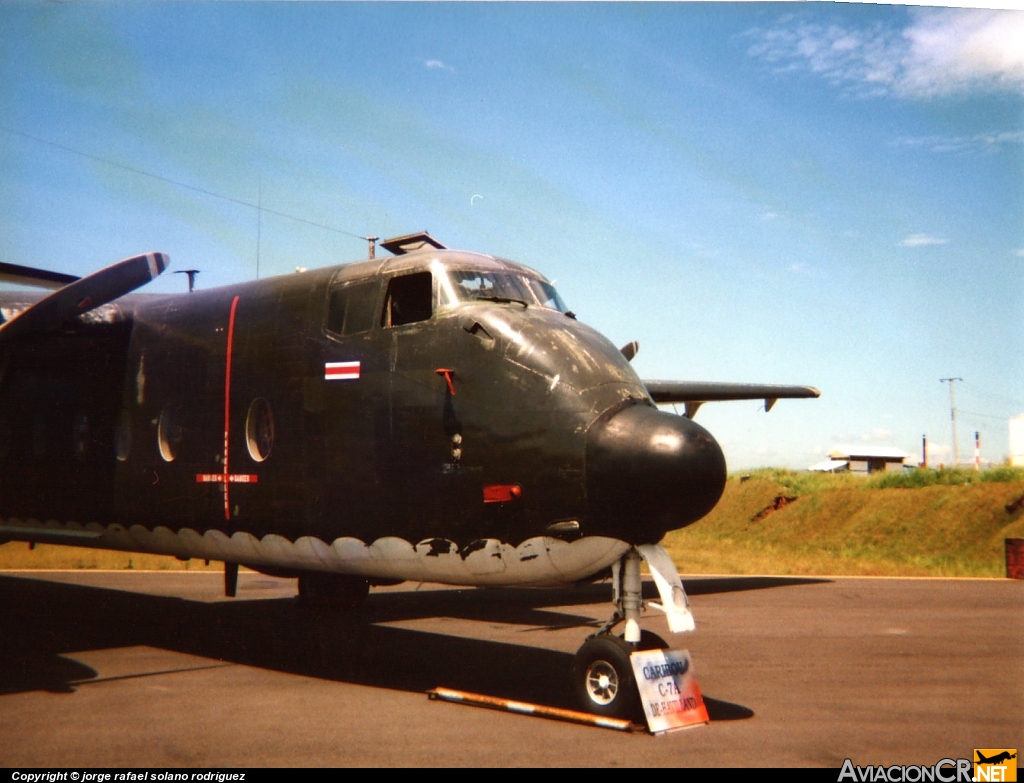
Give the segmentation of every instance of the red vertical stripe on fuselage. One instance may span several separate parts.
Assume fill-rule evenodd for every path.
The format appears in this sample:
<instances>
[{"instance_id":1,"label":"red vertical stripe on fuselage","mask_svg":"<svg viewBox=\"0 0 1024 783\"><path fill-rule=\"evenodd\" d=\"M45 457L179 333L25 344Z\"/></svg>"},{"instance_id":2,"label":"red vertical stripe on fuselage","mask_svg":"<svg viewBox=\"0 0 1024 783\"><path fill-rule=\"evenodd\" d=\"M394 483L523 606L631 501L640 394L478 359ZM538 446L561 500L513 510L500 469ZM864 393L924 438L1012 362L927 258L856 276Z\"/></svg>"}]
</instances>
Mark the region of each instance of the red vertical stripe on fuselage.
<instances>
[{"instance_id":1,"label":"red vertical stripe on fuselage","mask_svg":"<svg viewBox=\"0 0 1024 783\"><path fill-rule=\"evenodd\" d=\"M233 338L236 312L239 296L236 295L232 301L229 319L227 342L225 380L224 427L223 467L224 479L223 483L224 491L224 520L230 520L229 487L229 438L231 371L232 363Z\"/></svg>"}]
</instances>

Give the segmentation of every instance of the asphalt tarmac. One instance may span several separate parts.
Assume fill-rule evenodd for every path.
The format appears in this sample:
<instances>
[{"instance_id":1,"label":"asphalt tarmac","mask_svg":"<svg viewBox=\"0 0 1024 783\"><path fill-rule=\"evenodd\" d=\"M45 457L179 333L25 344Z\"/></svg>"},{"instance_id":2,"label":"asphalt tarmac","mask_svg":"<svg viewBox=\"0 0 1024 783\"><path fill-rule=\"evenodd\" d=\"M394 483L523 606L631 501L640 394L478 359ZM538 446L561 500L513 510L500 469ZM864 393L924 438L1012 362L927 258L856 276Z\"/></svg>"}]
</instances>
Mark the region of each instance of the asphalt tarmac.
<instances>
[{"instance_id":1,"label":"asphalt tarmac","mask_svg":"<svg viewBox=\"0 0 1024 783\"><path fill-rule=\"evenodd\" d=\"M1007 580L923 580L764 577L696 577L684 579L697 621L697 631L672 638L659 614L648 610L643 625L689 651L712 718L708 725L660 736L627 733L430 700L423 692L439 686L557 707L574 708L568 674L576 648L610 613L608 583L563 590L475 590L411 584L375 590L356 617L310 612L297 605L295 582L241 573L237 599L225 599L218 574L179 572L0 572L0 766L92 767L379 766L840 766L844 763L929 766L944 758L970 758L974 749L1024 746L1024 582Z\"/></svg>"}]
</instances>

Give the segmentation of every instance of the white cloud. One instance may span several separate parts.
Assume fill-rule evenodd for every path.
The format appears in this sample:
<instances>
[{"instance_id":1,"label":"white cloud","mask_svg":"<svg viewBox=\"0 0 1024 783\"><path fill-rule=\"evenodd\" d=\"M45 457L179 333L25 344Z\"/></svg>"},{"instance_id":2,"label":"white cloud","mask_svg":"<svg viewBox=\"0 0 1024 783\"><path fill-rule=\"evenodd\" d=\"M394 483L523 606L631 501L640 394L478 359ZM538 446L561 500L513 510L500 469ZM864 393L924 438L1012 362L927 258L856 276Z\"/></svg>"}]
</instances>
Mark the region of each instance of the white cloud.
<instances>
[{"instance_id":1,"label":"white cloud","mask_svg":"<svg viewBox=\"0 0 1024 783\"><path fill-rule=\"evenodd\" d=\"M863 30L849 30L839 26L798 23L790 27L781 27L770 30L754 30L747 34L755 40L748 50L748 54L772 64L775 71L781 73L802 70L807 70L837 85L857 86L859 93L874 94L880 90L884 93L896 76L893 64L898 60L899 42L888 29L879 24Z\"/></svg>"},{"instance_id":2,"label":"white cloud","mask_svg":"<svg viewBox=\"0 0 1024 783\"><path fill-rule=\"evenodd\" d=\"M1014 252L1015 255L1019 257L1024 257L1024 248L1020 248L1015 251Z\"/></svg>"},{"instance_id":3,"label":"white cloud","mask_svg":"<svg viewBox=\"0 0 1024 783\"><path fill-rule=\"evenodd\" d=\"M1024 145L1024 131L1014 131L1010 132L996 132L975 134L971 136L937 136L903 137L891 142L889 146L927 149L933 152L991 152L1009 145Z\"/></svg>"},{"instance_id":4,"label":"white cloud","mask_svg":"<svg viewBox=\"0 0 1024 783\"><path fill-rule=\"evenodd\" d=\"M911 234L899 243L900 246L907 247L916 247L947 244L948 240L942 238L934 237L924 234Z\"/></svg>"},{"instance_id":5,"label":"white cloud","mask_svg":"<svg viewBox=\"0 0 1024 783\"><path fill-rule=\"evenodd\" d=\"M977 90L1024 91L1024 12L1004 10L954 9L943 8L912 11L910 24L901 31L879 23L859 28L794 22L768 30L756 29L745 34L753 41L747 53L772 65L777 72L808 71L861 97L875 97L889 95L907 98L928 98Z\"/></svg>"},{"instance_id":6,"label":"white cloud","mask_svg":"<svg viewBox=\"0 0 1024 783\"><path fill-rule=\"evenodd\" d=\"M454 68L446 64L442 60L436 59L429 59L423 61L426 68L429 69L439 69L443 70L454 71Z\"/></svg>"},{"instance_id":7,"label":"white cloud","mask_svg":"<svg viewBox=\"0 0 1024 783\"><path fill-rule=\"evenodd\" d=\"M1012 11L992 11L957 9L924 11L916 15L916 23L902 33L910 46L904 57L901 91L912 95L927 96L961 92L976 86L1000 88L1018 91L1024 89L1024 13Z\"/></svg>"}]
</instances>

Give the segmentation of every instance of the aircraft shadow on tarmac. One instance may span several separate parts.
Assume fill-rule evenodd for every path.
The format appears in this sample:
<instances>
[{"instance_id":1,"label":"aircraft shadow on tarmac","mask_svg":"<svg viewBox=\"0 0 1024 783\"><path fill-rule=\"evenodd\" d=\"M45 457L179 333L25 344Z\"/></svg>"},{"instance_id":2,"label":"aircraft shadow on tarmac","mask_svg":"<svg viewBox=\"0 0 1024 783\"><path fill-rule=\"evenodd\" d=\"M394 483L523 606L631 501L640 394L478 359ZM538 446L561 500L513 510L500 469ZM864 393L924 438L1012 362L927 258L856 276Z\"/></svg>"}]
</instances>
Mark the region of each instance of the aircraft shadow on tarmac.
<instances>
[{"instance_id":1,"label":"aircraft shadow on tarmac","mask_svg":"<svg viewBox=\"0 0 1024 783\"><path fill-rule=\"evenodd\" d=\"M39 690L65 694L98 676L92 668L63 656L70 652L140 646L172 650L209 659L355 684L421 693L438 686L569 709L577 707L569 684L573 655L560 651L383 626L379 623L426 617L443 617L527 625L533 630L596 627L601 623L592 617L545 610L547 608L608 602L610 585L596 584L564 590L433 590L372 593L364 609L349 617L305 610L292 598L208 602L8 576L0 577L0 603L4 608L0 638L0 695ZM766 577L690 579L685 583L691 595L805 584L824 580ZM754 716L748 708L704 696L711 720L735 720ZM645 597L656 597L653 585L645 583Z\"/></svg>"}]
</instances>

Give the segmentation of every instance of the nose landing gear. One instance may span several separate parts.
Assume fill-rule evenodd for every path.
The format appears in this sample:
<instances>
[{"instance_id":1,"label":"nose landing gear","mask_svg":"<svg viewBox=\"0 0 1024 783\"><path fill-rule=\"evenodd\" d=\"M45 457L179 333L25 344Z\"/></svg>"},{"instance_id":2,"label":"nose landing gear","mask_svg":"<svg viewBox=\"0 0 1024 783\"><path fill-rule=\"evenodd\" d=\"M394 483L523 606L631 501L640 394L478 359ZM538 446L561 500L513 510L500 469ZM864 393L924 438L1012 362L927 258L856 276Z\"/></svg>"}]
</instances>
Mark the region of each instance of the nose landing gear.
<instances>
[{"instance_id":1,"label":"nose landing gear","mask_svg":"<svg viewBox=\"0 0 1024 783\"><path fill-rule=\"evenodd\" d=\"M612 565L614 614L599 631L587 639L577 652L574 661L574 689L582 709L593 714L644 722L644 714L630 658L631 652L658 649L668 649L668 644L658 635L640 628L639 622L642 605L642 583L640 573L641 551L634 547L625 554L620 562ZM660 547L643 547L644 554L654 573L665 605L672 599L673 579L681 593L681 584L673 566L671 575L665 575L667 555ZM617 636L610 632L620 622L625 622L624 634ZM662 580L669 582L669 593L662 589Z\"/></svg>"}]
</instances>

